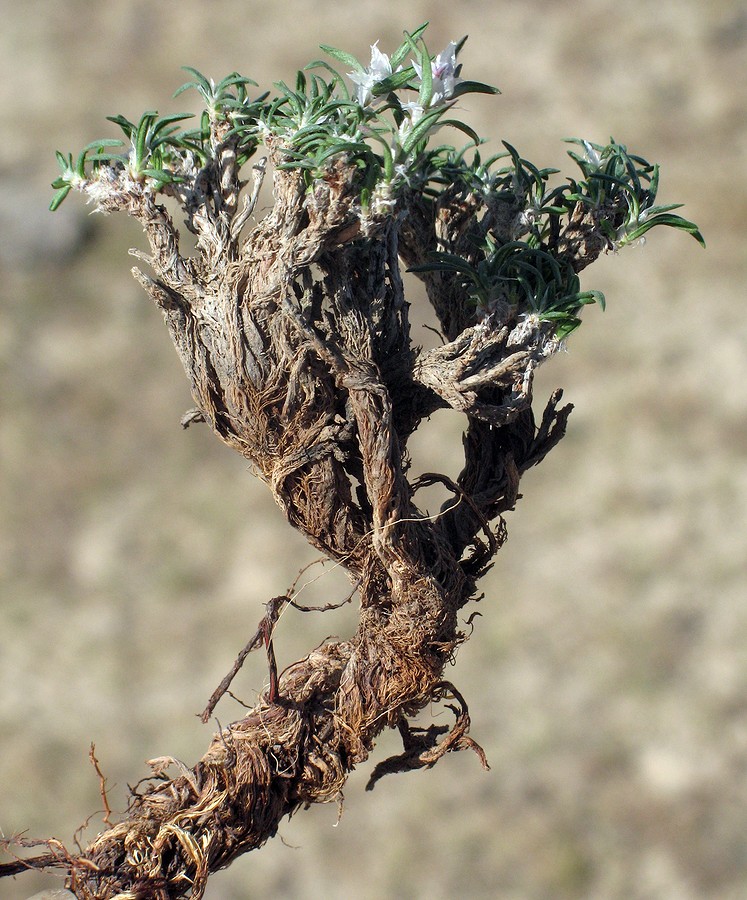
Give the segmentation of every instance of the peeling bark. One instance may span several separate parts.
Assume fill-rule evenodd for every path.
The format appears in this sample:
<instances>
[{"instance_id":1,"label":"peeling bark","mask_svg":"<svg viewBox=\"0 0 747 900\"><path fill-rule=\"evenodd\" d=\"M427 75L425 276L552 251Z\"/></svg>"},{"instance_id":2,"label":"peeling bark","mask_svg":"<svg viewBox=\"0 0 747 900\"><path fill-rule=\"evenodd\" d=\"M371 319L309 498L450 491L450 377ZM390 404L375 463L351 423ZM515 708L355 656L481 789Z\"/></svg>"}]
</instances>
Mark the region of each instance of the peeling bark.
<instances>
[{"instance_id":1,"label":"peeling bark","mask_svg":"<svg viewBox=\"0 0 747 900\"><path fill-rule=\"evenodd\" d=\"M457 613L476 595L476 585L506 536L501 515L516 504L521 474L542 460L563 436L570 406L559 408L560 391L552 397L538 426L531 408L535 367L558 349L548 323L527 324L497 312L480 319L461 301L454 277L432 272L422 277L446 344L420 353L412 346L400 264L421 262L434 247L463 253L475 231L508 227L510 210L447 190L434 205L405 195L384 216L358 208L354 173L339 159L308 193L300 173L279 168L271 147L275 206L265 219L247 229L266 163L255 166L255 185L243 207L228 140L214 170L204 172L205 193L178 197L198 238L198 254L189 260L180 254L178 233L166 209L136 185L100 203L106 210L124 209L141 222L150 242L149 275L135 268L134 274L160 309L188 377L196 406L182 423L205 421L223 441L249 460L292 526L347 571L360 596L359 628L349 640L328 640L285 670L251 712L215 735L204 757L191 768L167 757L152 761L152 775L133 790L127 813L76 854L56 845L37 864L67 869L67 885L79 899L202 897L209 875L274 836L282 819L305 805L337 799L351 769L367 759L381 730L396 727L403 737L403 754L376 766L370 785L385 773L432 766L448 751L470 748L487 764L479 747L469 737L469 709L456 688L443 680L444 668L464 639ZM408 480L407 441L425 416L447 405L465 414L464 468L455 482L439 473ZM426 518L415 504L416 490L438 480L454 494L436 519ZM456 717L453 729L412 727L408 720L433 702L447 702ZM271 651L273 606L246 651L263 644Z\"/></svg>"}]
</instances>

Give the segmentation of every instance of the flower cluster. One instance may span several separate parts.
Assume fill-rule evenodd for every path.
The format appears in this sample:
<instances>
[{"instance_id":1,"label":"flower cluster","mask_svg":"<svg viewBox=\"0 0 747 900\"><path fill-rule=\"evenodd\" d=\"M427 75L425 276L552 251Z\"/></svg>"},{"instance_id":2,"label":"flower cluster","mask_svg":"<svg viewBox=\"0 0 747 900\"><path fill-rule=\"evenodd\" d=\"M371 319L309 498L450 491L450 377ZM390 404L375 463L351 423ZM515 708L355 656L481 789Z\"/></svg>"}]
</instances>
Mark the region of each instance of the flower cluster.
<instances>
[{"instance_id":1,"label":"flower cluster","mask_svg":"<svg viewBox=\"0 0 747 900\"><path fill-rule=\"evenodd\" d=\"M457 42L450 42L448 46L424 68L422 61L412 59L412 66L419 80L420 94L423 94L423 85L431 84L425 95L428 108L438 107L451 99L461 81L456 58L458 47ZM348 73L348 77L357 87L356 97L362 108L373 104L377 98L374 93L377 87L388 80L394 74L391 61L388 55L379 50L377 41L371 48L371 61L369 66L361 71L360 68ZM427 108L415 99L401 104L403 109L410 110L412 121L417 122ZM398 66L397 72L403 72L402 66Z\"/></svg>"}]
</instances>

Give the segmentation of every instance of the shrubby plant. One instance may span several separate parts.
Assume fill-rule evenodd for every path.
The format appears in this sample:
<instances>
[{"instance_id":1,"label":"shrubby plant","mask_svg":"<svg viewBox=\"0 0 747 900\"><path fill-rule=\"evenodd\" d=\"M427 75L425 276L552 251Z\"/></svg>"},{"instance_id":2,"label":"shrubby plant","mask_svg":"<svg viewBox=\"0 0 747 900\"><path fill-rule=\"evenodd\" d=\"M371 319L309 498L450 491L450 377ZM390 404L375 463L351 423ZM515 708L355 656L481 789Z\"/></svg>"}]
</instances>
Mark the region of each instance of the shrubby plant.
<instances>
[{"instance_id":1,"label":"shrubby plant","mask_svg":"<svg viewBox=\"0 0 747 900\"><path fill-rule=\"evenodd\" d=\"M612 139L606 145L573 139L570 156L578 171L570 179L529 162L509 143L490 156L481 137L459 117L463 95L499 91L462 76L463 39L432 56L420 26L389 56L374 43L368 65L336 48L270 92L259 93L255 82L235 72L217 83L194 69L175 95L196 90L205 106L195 128L188 113L109 117L125 138L92 141L78 156L59 154L53 210L75 189L101 212L125 211L143 225L151 252L132 251L151 271L132 270L163 313L197 403L182 424L202 421L251 462L292 526L348 574L361 606L358 631L348 639L330 639L278 674L271 637L281 611L289 605L303 611L292 590L269 601L260 625L202 715L206 722L249 651L265 645L270 673L268 689L244 718L218 731L204 757L191 769L167 756L151 762L152 776L133 789L129 810L76 853L49 842L50 852L23 865L63 867L69 888L80 898L202 896L210 874L274 835L282 819L304 805L338 799L348 773L367 758L384 727L400 730L403 754L376 765L369 786L386 773L433 766L448 750L474 749L467 703L443 673L466 636L462 614L506 536L502 515L516 505L520 478L562 439L570 410L556 390L536 422L532 391L535 368L559 351L579 324L584 306L605 303L600 291L581 288L579 273L601 255L641 241L658 224L685 231L703 243L698 227L656 202L660 170ZM407 441L424 419L443 407L465 414L462 470L456 477L432 472L411 479ZM442 343L425 351L412 344L402 266L421 278ZM437 483L450 497L434 517L416 505L418 490ZM412 724L419 712L443 702L456 718L452 727ZM273 181L272 207L263 218L253 218L266 173ZM196 240L194 252L185 253L170 209L177 209Z\"/></svg>"}]
</instances>

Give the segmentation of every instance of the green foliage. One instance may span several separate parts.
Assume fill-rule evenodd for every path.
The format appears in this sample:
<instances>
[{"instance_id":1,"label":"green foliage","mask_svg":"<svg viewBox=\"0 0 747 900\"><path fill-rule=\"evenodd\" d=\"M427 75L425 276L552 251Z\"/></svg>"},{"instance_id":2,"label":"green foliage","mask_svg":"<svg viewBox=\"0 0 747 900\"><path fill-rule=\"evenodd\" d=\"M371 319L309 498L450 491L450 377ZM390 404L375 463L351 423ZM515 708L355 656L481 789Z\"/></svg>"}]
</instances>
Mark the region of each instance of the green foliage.
<instances>
[{"instance_id":1,"label":"green foliage","mask_svg":"<svg viewBox=\"0 0 747 900\"><path fill-rule=\"evenodd\" d=\"M239 166L244 165L255 152L260 142L259 123L265 108L264 102L269 95L268 91L252 100L247 90L247 86L257 86L256 82L235 72L227 76L217 84L192 67L182 67L194 76L194 80L181 85L174 93L174 98L190 88L198 91L206 107L201 116L200 128L182 133L178 136L178 146L193 154L202 167L215 157L223 141L230 135L236 144L237 162Z\"/></svg>"},{"instance_id":2,"label":"green foliage","mask_svg":"<svg viewBox=\"0 0 747 900\"><path fill-rule=\"evenodd\" d=\"M55 152L62 174L50 185L58 191L49 207L52 211L56 210L73 187L84 184L87 177L87 164L91 162L91 170L95 172L100 162L108 161L112 158L103 152L106 147L122 146L122 141L114 139L105 139L88 144L81 152L74 164L72 153L66 157L59 151Z\"/></svg>"},{"instance_id":3,"label":"green foliage","mask_svg":"<svg viewBox=\"0 0 747 900\"><path fill-rule=\"evenodd\" d=\"M677 215L670 215L671 210L680 208L682 204L654 206L658 189L659 168L640 157L629 154L625 146L617 143L611 137L609 145L604 146L577 139L569 139L569 143L581 145L585 151L584 156L568 151L583 173L585 180L578 183L571 181L570 199L580 202L602 214L600 220L604 231L617 248L639 240L655 225L667 225L690 233L701 245L706 246L702 235L695 224ZM622 223L614 230L611 219L603 214L610 209L623 209L625 213Z\"/></svg>"},{"instance_id":4,"label":"green foliage","mask_svg":"<svg viewBox=\"0 0 747 900\"><path fill-rule=\"evenodd\" d=\"M555 324L554 334L559 340L567 337L580 323L577 313L581 306L597 302L604 309L606 299L600 291L581 291L579 278L569 261L556 258L547 251L520 241L511 241L499 245L489 234L480 250L480 261L474 265L457 255L446 253L434 253L432 262L411 268L415 272L442 272L459 277L470 301L485 313L502 306L515 318L522 315L534 315L540 321L549 321Z\"/></svg>"},{"instance_id":5,"label":"green foliage","mask_svg":"<svg viewBox=\"0 0 747 900\"><path fill-rule=\"evenodd\" d=\"M142 181L146 178L152 179L156 190L160 189L163 185L183 180L173 167L174 153L180 146L177 127L173 124L192 116L188 113L175 114L159 118L157 112L150 111L143 113L137 125L121 115L106 118L119 126L131 143L128 154L108 157L109 162L120 162L134 181Z\"/></svg>"},{"instance_id":6,"label":"green foliage","mask_svg":"<svg viewBox=\"0 0 747 900\"><path fill-rule=\"evenodd\" d=\"M200 94L207 109L213 118L219 118L226 108L231 108L245 104L248 99L246 85L257 86L256 82L234 71L216 85L212 79L208 79L197 70L186 65L182 68L193 75L195 80L183 84L173 94L174 99L188 89L196 89Z\"/></svg>"},{"instance_id":7,"label":"green foliage","mask_svg":"<svg viewBox=\"0 0 747 900\"><path fill-rule=\"evenodd\" d=\"M447 253L434 253L430 262L413 268L415 272L442 272L458 276L472 303L485 314L503 303L516 315L531 314L556 324L555 336L562 340L580 325L578 314L581 306L597 302L604 309L605 299L600 291L583 291L570 260L557 257L558 238L579 204L592 215L594 226L607 241L610 249L617 250L640 239L655 225L666 225L688 232L704 247L704 239L695 224L670 212L680 205L654 206L659 180L659 167L628 153L626 148L612 140L605 146L574 139L569 141L585 148L584 157L572 151L568 153L581 169L585 180L568 179L566 183L551 188L549 181L559 170L539 167L522 158L514 147L503 141L506 150L483 163L477 150L470 164L465 161L466 149L456 154L453 148L440 148L429 160L431 179L439 185L463 183L467 189L516 206L514 239L500 243L488 234L483 245L474 249L470 260ZM498 168L495 163L510 158L510 165Z\"/></svg>"},{"instance_id":8,"label":"green foliage","mask_svg":"<svg viewBox=\"0 0 747 900\"><path fill-rule=\"evenodd\" d=\"M340 72L326 60L317 60L298 72L293 86L278 81L274 94L249 95L256 82L234 71L217 84L192 67L184 67L193 78L177 89L175 97L188 90L196 90L205 106L197 128L181 130L178 124L191 116L183 112L159 118L157 111L144 112L136 124L119 114L108 119L123 130L129 146L111 138L90 143L77 158L56 153L62 174L52 183L57 192L50 207L56 210L73 187L98 200L112 183L124 189L128 180L151 194L172 193L185 181L188 188L225 148L232 149L241 168L263 144L272 147L281 168L299 171L309 189L341 160L355 173L361 213L397 209L417 198L422 205L434 204L444 191L462 190L479 196L488 211L500 204L514 213L510 235L489 231L466 258L439 252L414 270L456 277L479 312L486 315L499 304L556 324L556 335L562 338L578 326L581 306L604 300L600 292L581 291L572 260L562 256L561 238L581 216L608 249L615 250L641 240L653 226L665 225L687 232L703 245L703 237L695 224L672 212L680 205L655 205L660 170L611 139L606 146L572 138L582 152L569 151L582 177L554 183L559 170L537 167L505 141L503 151L483 159L482 138L453 112L461 97L470 93L499 94L495 87L462 78L458 58L466 39L452 43L434 57L423 40L426 24L409 34L389 57L373 44L368 66L346 51L324 45L321 49L347 72ZM435 134L446 128L463 133L470 141L463 149L434 141Z\"/></svg>"}]
</instances>

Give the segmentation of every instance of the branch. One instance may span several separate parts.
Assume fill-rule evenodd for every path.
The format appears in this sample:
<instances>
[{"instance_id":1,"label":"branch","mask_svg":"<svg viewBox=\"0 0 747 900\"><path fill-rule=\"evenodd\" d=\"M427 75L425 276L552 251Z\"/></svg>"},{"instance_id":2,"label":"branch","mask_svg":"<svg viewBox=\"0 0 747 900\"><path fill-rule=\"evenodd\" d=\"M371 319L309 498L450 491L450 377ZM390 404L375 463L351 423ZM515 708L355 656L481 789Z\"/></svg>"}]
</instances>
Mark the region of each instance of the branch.
<instances>
[{"instance_id":1,"label":"branch","mask_svg":"<svg viewBox=\"0 0 747 900\"><path fill-rule=\"evenodd\" d=\"M230 671L223 679L217 689L213 692L207 705L200 715L201 720L205 725L209 720L217 704L221 698L228 690L234 678L241 668L247 656L264 643L267 650L270 675L270 688L267 701L272 704L278 701L277 669L272 644L272 635L278 619L286 603L290 602L287 596L273 597L266 605L267 611L260 624L255 634L241 651Z\"/></svg>"},{"instance_id":2,"label":"branch","mask_svg":"<svg viewBox=\"0 0 747 900\"><path fill-rule=\"evenodd\" d=\"M467 328L454 340L442 346L420 353L413 367L413 377L416 382L434 392L450 407L494 426L508 425L531 406L533 378L536 368L559 349L560 343L552 337L551 325L537 321L507 322L488 317L480 324Z\"/></svg>"}]
</instances>

